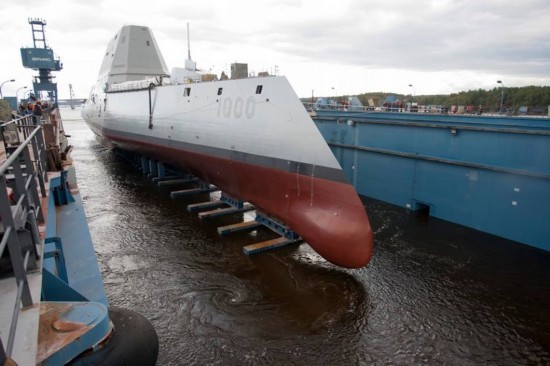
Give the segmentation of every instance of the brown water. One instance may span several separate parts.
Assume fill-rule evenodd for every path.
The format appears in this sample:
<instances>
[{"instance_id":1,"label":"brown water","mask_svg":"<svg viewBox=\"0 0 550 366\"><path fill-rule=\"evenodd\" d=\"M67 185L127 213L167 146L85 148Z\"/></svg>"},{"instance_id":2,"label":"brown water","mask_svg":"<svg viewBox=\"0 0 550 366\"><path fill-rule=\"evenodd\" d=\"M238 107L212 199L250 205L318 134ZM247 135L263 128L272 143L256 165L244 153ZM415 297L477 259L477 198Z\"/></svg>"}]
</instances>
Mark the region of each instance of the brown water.
<instances>
[{"instance_id":1,"label":"brown water","mask_svg":"<svg viewBox=\"0 0 550 366\"><path fill-rule=\"evenodd\" d=\"M375 232L375 253L368 267L358 270L343 270L328 264L306 245L291 247L248 257L242 253L242 246L272 237L268 231L218 236L215 227L239 221L239 216L203 221L185 210L186 204L208 200L208 196L170 200L168 190L156 187L133 168L99 145L79 116L79 111L63 110L66 131L70 134L78 180L110 304L132 309L146 316L156 328L160 342L159 365L352 365L375 364L489 364L493 365L550 364L550 254L439 220L417 217L400 208L365 198L368 214Z\"/></svg>"}]
</instances>

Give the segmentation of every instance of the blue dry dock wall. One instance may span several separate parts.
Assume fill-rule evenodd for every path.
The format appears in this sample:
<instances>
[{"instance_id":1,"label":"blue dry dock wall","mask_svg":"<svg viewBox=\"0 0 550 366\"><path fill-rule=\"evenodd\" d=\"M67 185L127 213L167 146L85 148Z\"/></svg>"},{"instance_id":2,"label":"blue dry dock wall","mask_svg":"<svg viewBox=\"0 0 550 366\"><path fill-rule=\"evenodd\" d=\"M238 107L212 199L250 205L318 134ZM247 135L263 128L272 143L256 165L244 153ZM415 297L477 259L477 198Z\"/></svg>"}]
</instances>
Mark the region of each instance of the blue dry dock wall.
<instances>
[{"instance_id":1,"label":"blue dry dock wall","mask_svg":"<svg viewBox=\"0 0 550 366\"><path fill-rule=\"evenodd\" d=\"M319 112L314 120L348 176L360 194L412 209L429 208L430 215L550 251L550 119L511 118L383 113Z\"/></svg>"}]
</instances>

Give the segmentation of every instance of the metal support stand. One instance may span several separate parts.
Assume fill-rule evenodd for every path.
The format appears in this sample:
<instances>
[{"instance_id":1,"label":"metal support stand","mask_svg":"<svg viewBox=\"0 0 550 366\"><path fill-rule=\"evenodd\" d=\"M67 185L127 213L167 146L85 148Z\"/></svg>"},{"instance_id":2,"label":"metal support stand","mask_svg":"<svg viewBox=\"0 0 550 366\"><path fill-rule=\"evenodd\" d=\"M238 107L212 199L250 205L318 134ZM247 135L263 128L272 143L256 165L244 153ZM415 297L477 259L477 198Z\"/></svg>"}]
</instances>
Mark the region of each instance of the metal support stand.
<instances>
[{"instance_id":1,"label":"metal support stand","mask_svg":"<svg viewBox=\"0 0 550 366\"><path fill-rule=\"evenodd\" d=\"M190 189L186 189L182 190L174 191L170 193L170 197L173 199L180 196L196 194L207 193L216 191L220 190L218 188L214 186L204 182L199 182L199 187ZM197 179L195 178L187 178L186 182L191 182L193 181Z\"/></svg>"},{"instance_id":2,"label":"metal support stand","mask_svg":"<svg viewBox=\"0 0 550 366\"><path fill-rule=\"evenodd\" d=\"M270 216L261 212L256 212L256 220L241 222L224 226L218 227L217 231L221 235L248 230L253 230L263 226L277 233L280 237L243 247L243 252L248 255L273 249L288 245L302 242L301 237L289 227ZM230 196L222 192L219 200L196 203L187 205L187 212L198 212L199 219L209 219L236 213L240 213L255 210L255 206L251 204ZM182 184L198 181L193 175L174 170L168 170L163 163L143 157L137 157L138 168L159 186ZM172 199L183 196L187 196L195 194L201 194L219 191L217 187L206 182L199 181L199 186L194 188L173 191L169 194Z\"/></svg>"}]
</instances>

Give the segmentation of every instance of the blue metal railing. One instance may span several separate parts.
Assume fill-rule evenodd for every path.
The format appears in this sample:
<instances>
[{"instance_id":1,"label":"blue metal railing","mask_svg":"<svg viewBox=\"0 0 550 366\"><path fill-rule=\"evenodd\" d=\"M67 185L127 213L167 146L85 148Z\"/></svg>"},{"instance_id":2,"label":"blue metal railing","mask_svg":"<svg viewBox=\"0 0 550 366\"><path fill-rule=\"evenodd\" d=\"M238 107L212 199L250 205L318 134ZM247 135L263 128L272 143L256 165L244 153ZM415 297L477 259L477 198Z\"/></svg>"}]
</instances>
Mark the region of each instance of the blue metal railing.
<instances>
[{"instance_id":1,"label":"blue metal railing","mask_svg":"<svg viewBox=\"0 0 550 366\"><path fill-rule=\"evenodd\" d=\"M38 262L39 256L37 247L40 243L37 221L44 222L39 193L39 189L42 197L46 197L45 183L47 179L46 158L45 144L41 126L34 125L32 116L26 116L0 125L0 130L4 138L4 147L7 158L0 167L0 258L7 247L9 251L8 275L14 278L17 288L17 293L13 299L2 298L2 301L13 301L13 311L6 345L0 341L0 358L10 357L12 353L20 310L33 305L33 301L27 277L28 272L38 269ZM11 135L6 142L4 132L9 131ZM19 144L19 139L22 134L26 139Z\"/></svg>"}]
</instances>

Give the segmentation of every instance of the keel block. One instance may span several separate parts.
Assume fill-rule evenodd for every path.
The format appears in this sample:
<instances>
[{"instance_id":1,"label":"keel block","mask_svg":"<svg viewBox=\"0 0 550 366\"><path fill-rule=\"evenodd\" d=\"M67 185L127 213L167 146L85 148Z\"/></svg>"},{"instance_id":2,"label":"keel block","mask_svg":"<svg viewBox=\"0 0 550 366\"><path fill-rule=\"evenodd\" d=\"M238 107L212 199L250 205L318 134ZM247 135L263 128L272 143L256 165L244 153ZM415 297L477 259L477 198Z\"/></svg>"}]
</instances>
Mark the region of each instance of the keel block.
<instances>
[{"instance_id":1,"label":"keel block","mask_svg":"<svg viewBox=\"0 0 550 366\"><path fill-rule=\"evenodd\" d=\"M277 238L258 243L250 245L243 247L243 252L248 255L266 251L270 250L295 243L300 240L289 239L282 237Z\"/></svg>"},{"instance_id":2,"label":"keel block","mask_svg":"<svg viewBox=\"0 0 550 366\"><path fill-rule=\"evenodd\" d=\"M234 213L245 212L250 211L255 209L255 206L254 206L250 204L244 204L242 208L231 207L214 209L214 210L202 212L199 213L198 216L200 219L216 217L230 214Z\"/></svg>"},{"instance_id":3,"label":"keel block","mask_svg":"<svg viewBox=\"0 0 550 366\"><path fill-rule=\"evenodd\" d=\"M198 179L192 176L183 176L185 177L178 176L180 177L167 178L161 179L163 180L159 180L155 183L159 186L172 185L178 184L182 184L196 181Z\"/></svg>"},{"instance_id":4,"label":"keel block","mask_svg":"<svg viewBox=\"0 0 550 366\"><path fill-rule=\"evenodd\" d=\"M201 187L189 189L174 191L170 193L170 197L173 199L179 196L197 194L213 192L220 190L218 188L214 186L209 186L211 187Z\"/></svg>"},{"instance_id":5,"label":"keel block","mask_svg":"<svg viewBox=\"0 0 550 366\"><path fill-rule=\"evenodd\" d=\"M219 201L206 201L208 202L204 202L192 204L187 205L187 211L190 212L202 211L203 210L217 208L224 206L226 206L226 203Z\"/></svg>"},{"instance_id":6,"label":"keel block","mask_svg":"<svg viewBox=\"0 0 550 366\"><path fill-rule=\"evenodd\" d=\"M217 228L217 230L220 235L247 230L250 230L258 227L262 225L258 222L254 220L250 221L242 222L239 223L223 226Z\"/></svg>"}]
</instances>

